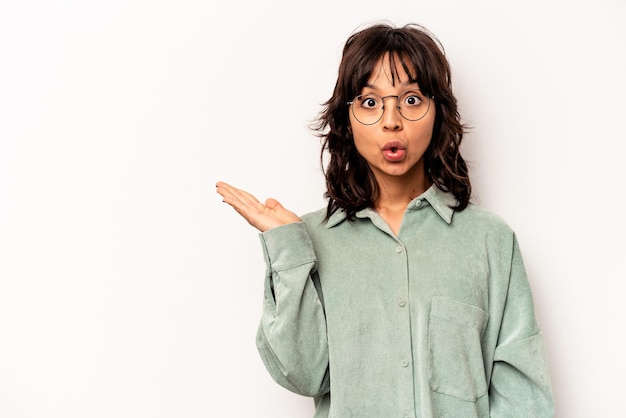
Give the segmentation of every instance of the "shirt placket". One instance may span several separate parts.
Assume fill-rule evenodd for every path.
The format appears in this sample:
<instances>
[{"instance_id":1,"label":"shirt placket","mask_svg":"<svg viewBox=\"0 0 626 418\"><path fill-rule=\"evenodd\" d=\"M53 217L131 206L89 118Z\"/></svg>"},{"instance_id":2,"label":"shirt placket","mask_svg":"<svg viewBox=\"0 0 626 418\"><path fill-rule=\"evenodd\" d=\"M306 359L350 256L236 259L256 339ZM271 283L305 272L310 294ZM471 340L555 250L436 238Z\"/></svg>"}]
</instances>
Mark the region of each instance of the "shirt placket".
<instances>
[{"instance_id":1,"label":"shirt placket","mask_svg":"<svg viewBox=\"0 0 626 418\"><path fill-rule=\"evenodd\" d=\"M392 263L393 267L391 270L395 276L391 281L396 287L394 298L389 301L390 307L394 312L397 323L392 325L398 332L394 352L395 361L391 366L396 368L395 372L397 376L398 386L395 390L398 403L399 418L415 418L415 376L412 340L411 308L409 301L409 263L406 246L391 230L384 220L376 212L372 211L367 214L375 226L393 238L388 245L395 245L395 258Z\"/></svg>"},{"instance_id":2,"label":"shirt placket","mask_svg":"<svg viewBox=\"0 0 626 418\"><path fill-rule=\"evenodd\" d=\"M402 336L399 340L400 344L396 347L397 364L400 384L398 390L399 409L401 412L399 418L415 418L415 413L414 408L415 404L414 393L414 362L411 331L411 312L409 300L409 291L408 260L406 247L400 240L396 238L395 247L395 251L398 258L398 263L401 267L397 273L399 275L394 282L398 284L396 299L390 302L397 313L398 322L397 326Z\"/></svg>"}]
</instances>

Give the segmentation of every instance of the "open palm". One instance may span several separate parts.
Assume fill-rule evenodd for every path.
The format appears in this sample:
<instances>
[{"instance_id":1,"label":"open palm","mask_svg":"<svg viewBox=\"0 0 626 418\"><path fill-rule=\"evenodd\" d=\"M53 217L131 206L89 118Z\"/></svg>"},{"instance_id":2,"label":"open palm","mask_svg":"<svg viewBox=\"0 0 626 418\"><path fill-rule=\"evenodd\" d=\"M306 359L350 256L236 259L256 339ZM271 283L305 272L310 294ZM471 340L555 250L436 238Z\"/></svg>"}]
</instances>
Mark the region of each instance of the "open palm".
<instances>
[{"instance_id":1,"label":"open palm","mask_svg":"<svg viewBox=\"0 0 626 418\"><path fill-rule=\"evenodd\" d=\"M243 190L234 187L224 182L217 182L215 191L223 197L223 201L232 207L251 225L262 232L285 224L302 221L295 213L286 209L276 200L272 198L266 200L264 204L259 201L251 194Z\"/></svg>"}]
</instances>

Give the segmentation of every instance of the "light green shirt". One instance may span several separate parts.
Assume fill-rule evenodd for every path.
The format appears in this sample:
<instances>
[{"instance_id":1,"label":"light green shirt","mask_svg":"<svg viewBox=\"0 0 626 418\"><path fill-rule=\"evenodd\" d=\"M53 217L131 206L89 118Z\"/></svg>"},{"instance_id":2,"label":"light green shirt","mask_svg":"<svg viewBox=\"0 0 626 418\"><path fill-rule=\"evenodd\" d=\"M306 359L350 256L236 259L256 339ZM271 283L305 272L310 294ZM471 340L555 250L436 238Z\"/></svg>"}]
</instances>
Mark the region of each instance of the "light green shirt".
<instances>
[{"instance_id":1,"label":"light green shirt","mask_svg":"<svg viewBox=\"0 0 626 418\"><path fill-rule=\"evenodd\" d=\"M302 222L282 226L260 234L267 265L263 314L257 337L257 346L267 369L276 382L295 393L315 397L316 418L553 417L553 405L548 368L540 329L535 319L531 293L514 233L501 219L472 204L459 213L449 207L456 203L453 196L433 186L408 205L398 236L394 234L381 217L371 208L358 212L354 221L349 221L341 210L325 222L325 209L305 215Z\"/></svg>"}]
</instances>

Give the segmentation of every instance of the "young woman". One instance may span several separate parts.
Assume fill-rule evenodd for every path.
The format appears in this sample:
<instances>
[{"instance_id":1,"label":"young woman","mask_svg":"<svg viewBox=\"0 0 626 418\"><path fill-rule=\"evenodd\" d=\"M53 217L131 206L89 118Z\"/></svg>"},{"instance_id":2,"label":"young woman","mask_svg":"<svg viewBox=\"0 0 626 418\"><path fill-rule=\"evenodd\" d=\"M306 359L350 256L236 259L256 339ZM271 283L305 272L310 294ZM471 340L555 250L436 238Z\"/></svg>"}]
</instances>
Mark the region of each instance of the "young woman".
<instances>
[{"instance_id":1,"label":"young woman","mask_svg":"<svg viewBox=\"0 0 626 418\"><path fill-rule=\"evenodd\" d=\"M316 418L491 417L549 417L553 415L551 388L540 328L535 319L532 297L514 232L500 219L470 202L471 188L467 167L458 149L464 134L451 86L449 65L437 40L417 24L399 27L377 24L353 34L346 42L335 89L319 118L318 128L330 157L326 172L328 207L300 218L272 198L263 204L250 194L219 181L216 192L260 232L267 265L263 314L256 342L265 366L277 383L294 392L316 398Z\"/></svg>"}]
</instances>

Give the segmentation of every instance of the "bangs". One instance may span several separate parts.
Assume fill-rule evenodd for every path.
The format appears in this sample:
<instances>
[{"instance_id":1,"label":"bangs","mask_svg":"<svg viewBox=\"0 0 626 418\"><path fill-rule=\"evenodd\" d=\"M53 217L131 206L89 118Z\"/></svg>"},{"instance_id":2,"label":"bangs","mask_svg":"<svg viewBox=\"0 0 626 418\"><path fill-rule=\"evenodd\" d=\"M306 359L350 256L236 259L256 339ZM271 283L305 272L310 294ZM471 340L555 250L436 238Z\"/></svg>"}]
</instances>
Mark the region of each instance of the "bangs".
<instances>
[{"instance_id":1,"label":"bangs","mask_svg":"<svg viewBox=\"0 0 626 418\"><path fill-rule=\"evenodd\" d=\"M348 87L346 100L350 100L355 96L361 93L363 88L367 86L375 70L382 59L388 59L392 85L396 84L403 77L402 70L409 78L408 83L417 83L422 92L431 96L435 93L438 75L433 70L433 63L432 50L423 47L423 42L418 42L405 32L394 30L390 30L383 36L371 38L368 42L361 45L352 45L344 62L345 66L343 76L347 78L344 85Z\"/></svg>"},{"instance_id":2,"label":"bangs","mask_svg":"<svg viewBox=\"0 0 626 418\"><path fill-rule=\"evenodd\" d=\"M411 83L417 83L421 86L417 78L418 70L415 63L412 61L408 61L406 52L390 51L388 56L392 79L392 85L395 86L396 80L402 79L399 70L401 67L403 71L409 77L408 82Z\"/></svg>"}]
</instances>

